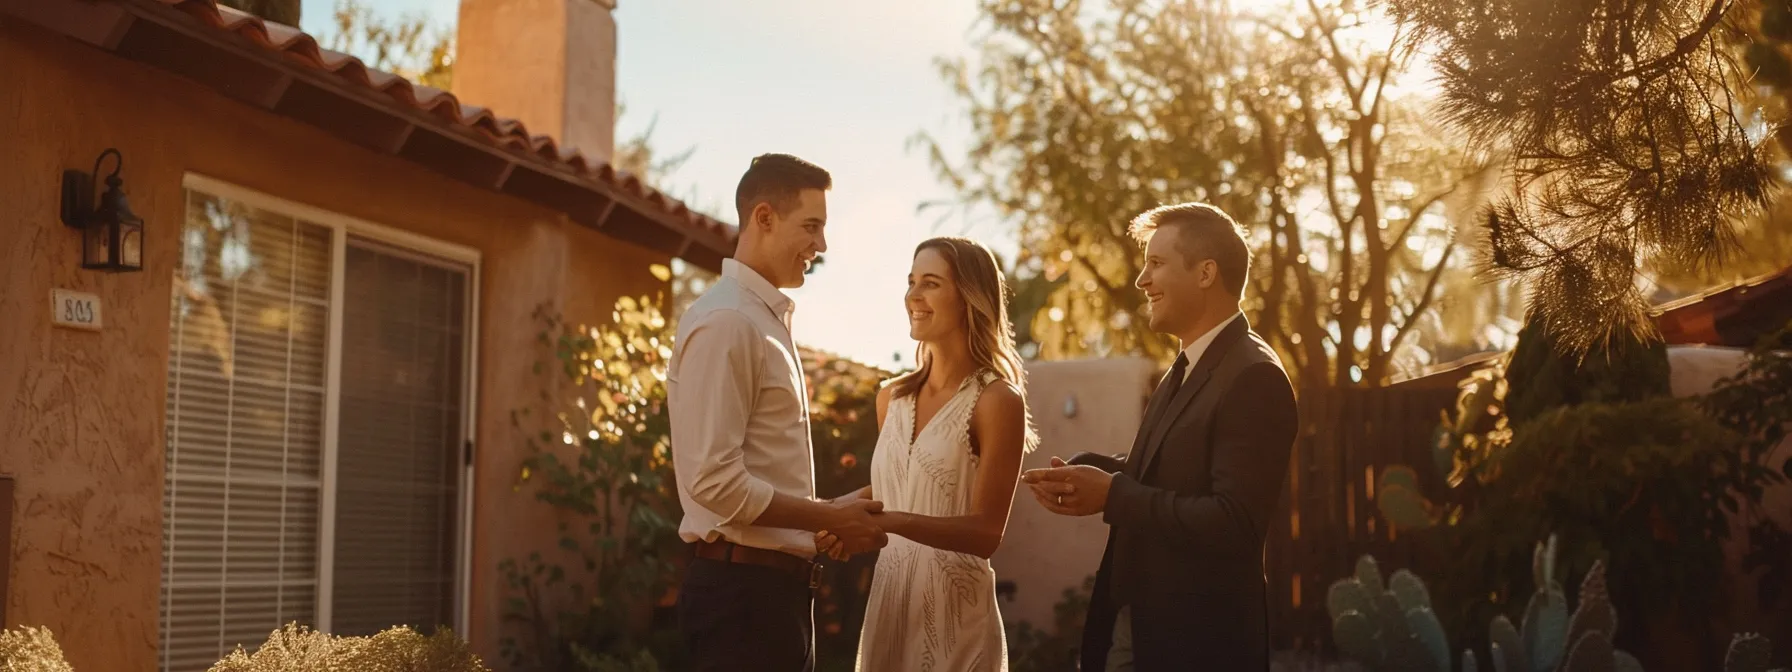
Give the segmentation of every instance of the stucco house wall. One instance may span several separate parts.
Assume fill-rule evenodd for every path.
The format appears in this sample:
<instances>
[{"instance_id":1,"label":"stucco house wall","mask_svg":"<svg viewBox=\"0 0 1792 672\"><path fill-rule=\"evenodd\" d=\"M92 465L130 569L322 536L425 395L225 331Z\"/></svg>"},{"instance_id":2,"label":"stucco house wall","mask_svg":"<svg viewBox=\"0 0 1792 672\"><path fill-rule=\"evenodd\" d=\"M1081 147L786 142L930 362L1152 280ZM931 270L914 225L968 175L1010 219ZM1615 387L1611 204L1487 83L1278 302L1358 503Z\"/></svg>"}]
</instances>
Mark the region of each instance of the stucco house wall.
<instances>
[{"instance_id":1,"label":"stucco house wall","mask_svg":"<svg viewBox=\"0 0 1792 672\"><path fill-rule=\"evenodd\" d=\"M546 301L575 321L606 322L615 297L661 291L648 268L669 258L569 222L562 214L449 179L417 164L360 148L314 128L243 104L179 77L118 58L15 20L0 18L0 282L0 472L16 477L16 510L6 625L29 624L52 627L76 669L129 672L155 670L162 546L163 439L173 274L179 266L178 233L185 215L182 183L189 173L479 251L476 471L470 637L479 653L495 658L500 604L498 561L555 545L553 522L529 493L511 491L522 444L509 425L511 407L536 393L534 308ZM126 194L146 225L144 272L110 275L79 268L80 235L58 221L59 180L64 169L90 170L95 157L108 146L122 151ZM47 309L52 288L91 292L102 301L104 329L95 333L52 328Z\"/></svg>"}]
</instances>

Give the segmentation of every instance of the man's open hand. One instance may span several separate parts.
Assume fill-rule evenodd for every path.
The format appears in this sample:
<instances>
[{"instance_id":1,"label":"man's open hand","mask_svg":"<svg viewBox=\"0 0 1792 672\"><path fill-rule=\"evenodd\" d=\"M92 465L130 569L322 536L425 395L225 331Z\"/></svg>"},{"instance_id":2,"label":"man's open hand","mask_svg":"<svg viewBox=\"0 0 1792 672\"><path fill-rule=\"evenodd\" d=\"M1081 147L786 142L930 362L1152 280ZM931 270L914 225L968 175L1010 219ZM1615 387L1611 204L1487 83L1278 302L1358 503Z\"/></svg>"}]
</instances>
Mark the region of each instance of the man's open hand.
<instances>
[{"instance_id":1,"label":"man's open hand","mask_svg":"<svg viewBox=\"0 0 1792 672\"><path fill-rule=\"evenodd\" d=\"M1096 467L1084 465L1069 466L1061 459L1053 457L1050 468L1028 470L1022 474L1022 481L1027 484L1036 500L1047 509L1060 515L1075 516L1086 516L1100 513L1104 511L1113 475Z\"/></svg>"}]
</instances>

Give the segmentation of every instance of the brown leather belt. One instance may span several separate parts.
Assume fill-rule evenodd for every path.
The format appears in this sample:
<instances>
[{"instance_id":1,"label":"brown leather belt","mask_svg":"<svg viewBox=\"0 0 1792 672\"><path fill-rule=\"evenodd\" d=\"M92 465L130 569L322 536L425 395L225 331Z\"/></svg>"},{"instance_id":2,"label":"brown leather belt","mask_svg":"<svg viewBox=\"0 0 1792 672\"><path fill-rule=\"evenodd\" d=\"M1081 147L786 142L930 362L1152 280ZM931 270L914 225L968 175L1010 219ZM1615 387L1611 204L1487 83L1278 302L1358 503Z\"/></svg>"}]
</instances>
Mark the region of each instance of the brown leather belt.
<instances>
[{"instance_id":1,"label":"brown leather belt","mask_svg":"<svg viewBox=\"0 0 1792 672\"><path fill-rule=\"evenodd\" d=\"M741 545L725 541L698 541L693 544L695 557L718 561L769 567L788 573L800 579L808 581L810 587L814 588L820 585L821 564L797 556L782 552Z\"/></svg>"}]
</instances>

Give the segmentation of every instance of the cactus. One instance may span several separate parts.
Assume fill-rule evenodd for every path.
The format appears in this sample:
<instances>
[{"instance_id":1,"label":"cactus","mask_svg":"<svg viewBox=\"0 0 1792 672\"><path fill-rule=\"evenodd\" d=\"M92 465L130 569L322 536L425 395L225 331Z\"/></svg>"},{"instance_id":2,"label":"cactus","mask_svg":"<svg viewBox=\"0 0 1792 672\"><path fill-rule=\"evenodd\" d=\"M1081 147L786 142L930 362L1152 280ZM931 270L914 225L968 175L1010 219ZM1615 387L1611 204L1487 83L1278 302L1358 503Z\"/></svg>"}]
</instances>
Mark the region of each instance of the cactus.
<instances>
[{"instance_id":1,"label":"cactus","mask_svg":"<svg viewBox=\"0 0 1792 672\"><path fill-rule=\"evenodd\" d=\"M1371 555L1364 554L1357 563L1355 571L1355 577L1361 583L1363 588L1371 597L1378 596L1385 591L1378 564Z\"/></svg>"},{"instance_id":2,"label":"cactus","mask_svg":"<svg viewBox=\"0 0 1792 672\"><path fill-rule=\"evenodd\" d=\"M1571 614L1556 574L1557 542L1553 535L1534 549L1532 568L1537 587L1518 628L1502 614L1489 623L1490 657L1494 672L1642 672L1642 665L1632 656L1613 647L1618 618L1609 598L1604 561L1596 561L1581 582L1576 609ZM1354 576L1334 582L1328 592L1327 607L1333 618L1333 639L1344 654L1372 670L1431 670L1449 672L1451 664L1448 639L1435 614L1427 588L1420 577L1404 569L1394 572L1384 587L1379 567L1371 556L1359 558ZM1770 647L1758 635L1739 636L1732 646L1728 672L1764 672ZM1462 669L1471 672L1477 668L1472 650L1463 652Z\"/></svg>"},{"instance_id":3,"label":"cactus","mask_svg":"<svg viewBox=\"0 0 1792 672\"><path fill-rule=\"evenodd\" d=\"M1373 614L1373 600L1360 582L1353 579L1345 579L1333 582L1328 591L1327 606L1331 618L1335 621L1341 617L1344 612L1354 611L1360 614Z\"/></svg>"},{"instance_id":4,"label":"cactus","mask_svg":"<svg viewBox=\"0 0 1792 672\"><path fill-rule=\"evenodd\" d=\"M1431 609L1432 605L1428 592L1422 580L1407 569L1400 569L1391 576L1388 583L1390 591L1395 595L1402 609L1409 610L1422 608Z\"/></svg>"},{"instance_id":5,"label":"cactus","mask_svg":"<svg viewBox=\"0 0 1792 672\"><path fill-rule=\"evenodd\" d=\"M1491 643L1493 664L1496 672L1529 672L1529 665L1524 656L1524 651L1518 631L1503 614L1495 618L1490 625L1489 639Z\"/></svg>"},{"instance_id":6,"label":"cactus","mask_svg":"<svg viewBox=\"0 0 1792 672\"><path fill-rule=\"evenodd\" d=\"M1561 667L1564 672L1612 672L1615 667L1615 651L1609 638L1602 632L1594 631L1587 633L1574 643Z\"/></svg>"},{"instance_id":7,"label":"cactus","mask_svg":"<svg viewBox=\"0 0 1792 672\"><path fill-rule=\"evenodd\" d=\"M1346 656L1370 665L1382 663L1385 657L1381 651L1381 645L1377 637L1378 631L1373 621L1366 614L1350 611L1333 620L1333 638L1336 645Z\"/></svg>"},{"instance_id":8,"label":"cactus","mask_svg":"<svg viewBox=\"0 0 1792 672\"><path fill-rule=\"evenodd\" d=\"M1528 669L1532 672L1548 672L1555 669L1565 652L1568 617L1565 598L1560 588L1540 590L1533 594L1520 625L1523 649L1527 654Z\"/></svg>"},{"instance_id":9,"label":"cactus","mask_svg":"<svg viewBox=\"0 0 1792 672\"><path fill-rule=\"evenodd\" d=\"M1406 613L1408 629L1425 649L1437 669L1446 672L1450 669L1450 655L1448 638L1434 612L1427 606L1409 609Z\"/></svg>"},{"instance_id":10,"label":"cactus","mask_svg":"<svg viewBox=\"0 0 1792 672\"><path fill-rule=\"evenodd\" d=\"M1597 561L1584 578L1578 595L1579 605L1569 620L1566 642L1578 642L1590 632L1605 633L1608 643L1616 630L1617 614L1607 595L1604 564Z\"/></svg>"},{"instance_id":11,"label":"cactus","mask_svg":"<svg viewBox=\"0 0 1792 672\"><path fill-rule=\"evenodd\" d=\"M1333 639L1339 650L1351 659L1373 670L1403 670L1449 672L1451 665L1448 640L1430 605L1429 593L1419 577L1404 570L1396 572L1385 587L1379 567L1371 556L1365 555L1358 561L1354 575L1334 582L1328 590L1327 609L1333 619Z\"/></svg>"},{"instance_id":12,"label":"cactus","mask_svg":"<svg viewBox=\"0 0 1792 672\"><path fill-rule=\"evenodd\" d=\"M1733 636L1724 660L1724 672L1766 672L1772 652L1771 640L1755 633L1741 633Z\"/></svg>"}]
</instances>

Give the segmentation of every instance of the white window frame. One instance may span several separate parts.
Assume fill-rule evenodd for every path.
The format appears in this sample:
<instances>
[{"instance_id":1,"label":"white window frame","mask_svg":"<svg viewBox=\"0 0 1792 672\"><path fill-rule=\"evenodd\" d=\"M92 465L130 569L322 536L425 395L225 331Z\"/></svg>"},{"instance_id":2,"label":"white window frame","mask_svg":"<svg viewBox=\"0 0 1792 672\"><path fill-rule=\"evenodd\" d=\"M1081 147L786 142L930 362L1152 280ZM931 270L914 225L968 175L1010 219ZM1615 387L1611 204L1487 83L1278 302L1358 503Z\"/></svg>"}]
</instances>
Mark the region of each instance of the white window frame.
<instances>
[{"instance_id":1,"label":"white window frame","mask_svg":"<svg viewBox=\"0 0 1792 672\"><path fill-rule=\"evenodd\" d=\"M471 443L476 435L480 304L481 253L477 249L390 227L279 197L190 171L183 176L183 187L322 226L331 231L332 259L325 388L323 471L320 498L319 568L315 628L328 633L332 627L337 468L341 370L341 341L346 249L351 235L468 267L462 390L462 439ZM455 586L454 631L462 638L469 636L475 471L476 460L463 460L460 476L456 551L458 564Z\"/></svg>"}]
</instances>

